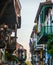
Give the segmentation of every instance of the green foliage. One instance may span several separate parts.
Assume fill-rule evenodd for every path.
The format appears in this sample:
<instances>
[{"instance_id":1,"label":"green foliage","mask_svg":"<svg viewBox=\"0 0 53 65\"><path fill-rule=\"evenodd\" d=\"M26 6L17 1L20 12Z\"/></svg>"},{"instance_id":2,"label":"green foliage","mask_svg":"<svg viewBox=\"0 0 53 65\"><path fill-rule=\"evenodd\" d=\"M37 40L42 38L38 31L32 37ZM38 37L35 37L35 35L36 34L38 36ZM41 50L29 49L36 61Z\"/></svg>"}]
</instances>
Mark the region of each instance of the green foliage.
<instances>
[{"instance_id":1,"label":"green foliage","mask_svg":"<svg viewBox=\"0 0 53 65\"><path fill-rule=\"evenodd\" d=\"M48 39L47 44L48 53L52 55L53 57L53 35L48 35Z\"/></svg>"},{"instance_id":2,"label":"green foliage","mask_svg":"<svg viewBox=\"0 0 53 65\"><path fill-rule=\"evenodd\" d=\"M48 36L48 40L49 39L53 38L53 34L49 34Z\"/></svg>"},{"instance_id":3,"label":"green foliage","mask_svg":"<svg viewBox=\"0 0 53 65\"><path fill-rule=\"evenodd\" d=\"M18 62L18 58L14 55L11 54L7 51L6 50L5 56L6 60L10 61L14 61Z\"/></svg>"},{"instance_id":4,"label":"green foliage","mask_svg":"<svg viewBox=\"0 0 53 65\"><path fill-rule=\"evenodd\" d=\"M48 54L49 52L52 56L53 58L53 49L52 47L49 51L48 49Z\"/></svg>"},{"instance_id":5,"label":"green foliage","mask_svg":"<svg viewBox=\"0 0 53 65\"><path fill-rule=\"evenodd\" d=\"M17 62L18 62L18 58L14 55L12 55L12 59Z\"/></svg>"},{"instance_id":6,"label":"green foliage","mask_svg":"<svg viewBox=\"0 0 53 65\"><path fill-rule=\"evenodd\" d=\"M30 61L26 61L25 65L32 65ZM24 64L23 63L23 65L24 65Z\"/></svg>"}]
</instances>

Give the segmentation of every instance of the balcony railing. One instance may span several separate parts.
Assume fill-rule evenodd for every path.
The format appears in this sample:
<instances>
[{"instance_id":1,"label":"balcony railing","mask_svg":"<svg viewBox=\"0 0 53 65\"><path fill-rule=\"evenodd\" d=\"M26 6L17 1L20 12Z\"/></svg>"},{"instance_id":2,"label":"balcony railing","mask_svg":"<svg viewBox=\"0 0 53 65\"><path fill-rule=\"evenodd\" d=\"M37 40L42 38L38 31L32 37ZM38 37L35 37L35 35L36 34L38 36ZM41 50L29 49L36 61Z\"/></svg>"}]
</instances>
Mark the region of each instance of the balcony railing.
<instances>
[{"instance_id":1,"label":"balcony railing","mask_svg":"<svg viewBox=\"0 0 53 65\"><path fill-rule=\"evenodd\" d=\"M40 36L44 35L53 34L53 26L43 26L39 35Z\"/></svg>"},{"instance_id":2,"label":"balcony railing","mask_svg":"<svg viewBox=\"0 0 53 65\"><path fill-rule=\"evenodd\" d=\"M53 26L44 26L42 27L37 39L39 40L37 40L38 44L41 38L44 39L41 37L44 37L46 40L47 37L47 35L53 34ZM41 43L43 41L42 39ZM46 37L46 38L45 38L45 37Z\"/></svg>"}]
</instances>

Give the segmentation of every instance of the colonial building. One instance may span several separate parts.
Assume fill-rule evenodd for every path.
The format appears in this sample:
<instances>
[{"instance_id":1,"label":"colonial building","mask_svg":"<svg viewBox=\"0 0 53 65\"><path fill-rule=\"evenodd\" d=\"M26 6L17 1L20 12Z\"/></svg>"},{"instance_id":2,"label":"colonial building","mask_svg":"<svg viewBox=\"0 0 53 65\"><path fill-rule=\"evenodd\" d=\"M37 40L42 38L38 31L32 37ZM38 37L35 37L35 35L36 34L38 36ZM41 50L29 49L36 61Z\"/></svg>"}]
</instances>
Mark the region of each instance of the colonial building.
<instances>
[{"instance_id":1,"label":"colonial building","mask_svg":"<svg viewBox=\"0 0 53 65\"><path fill-rule=\"evenodd\" d=\"M38 39L37 32L38 32L37 28L37 24L35 25L34 25L30 38L29 46L30 46L31 58L32 64L37 64L35 65L39 64L37 65L41 64L44 65L42 64L44 63L39 60L43 58L42 57L43 45L41 44L37 44L37 39L38 41L37 37Z\"/></svg>"},{"instance_id":2,"label":"colonial building","mask_svg":"<svg viewBox=\"0 0 53 65\"><path fill-rule=\"evenodd\" d=\"M52 34L53 32L53 21L52 23L53 19L52 21L53 15L52 17L53 12L52 14L53 10L53 7L52 9L53 4L52 1L45 1L47 2L40 3L40 5L36 16L35 21L38 25L38 37L39 35L37 43L40 44L46 44L46 43L48 39L47 40L47 35ZM37 20L37 21L36 22L36 20Z\"/></svg>"},{"instance_id":3,"label":"colonial building","mask_svg":"<svg viewBox=\"0 0 53 65\"><path fill-rule=\"evenodd\" d=\"M37 37L38 35L37 40L37 44L43 44L44 46L43 50L47 51L46 52L41 54L46 54L44 55L46 56L42 55L43 60L44 58L45 60L46 65L48 61L48 57L47 53L48 55L47 50L47 43L49 39L49 35L50 37L52 35L50 44L52 41L53 43L53 37L52 39L53 35L53 4L52 0L46 0L46 2L44 2L40 3L36 16L35 21L38 25L37 24L38 28L38 30ZM44 56L44 57L43 58L43 56Z\"/></svg>"},{"instance_id":4,"label":"colonial building","mask_svg":"<svg viewBox=\"0 0 53 65\"><path fill-rule=\"evenodd\" d=\"M19 0L0 0L0 35L1 39L0 37L0 42L3 42L0 44L0 48L3 49L4 47L4 50L6 50L6 48L9 52L10 50L13 51L16 49L16 44L17 40L16 42L17 36L17 29L21 28L21 5ZM14 34L14 38L12 35L11 37L12 31ZM4 53L6 52L4 51ZM3 54L2 56L4 56ZM12 43L12 41L13 41L13 42ZM1 52L0 51L0 53L1 53Z\"/></svg>"},{"instance_id":5,"label":"colonial building","mask_svg":"<svg viewBox=\"0 0 53 65\"><path fill-rule=\"evenodd\" d=\"M47 43L49 39L49 35L52 35L52 37L51 37L51 42L50 43L53 43L53 1L52 0L46 0L46 2L42 2L40 4L36 15L36 14L35 21L34 21L38 25L36 26L35 30L37 33L36 34L37 35L37 43L36 44L37 44L37 47L35 46L35 49L32 49L35 50L34 52L35 54L34 55L36 54L36 52L38 52L38 55L40 53L39 57L40 57L40 63L41 63L41 65L45 64L43 63L44 61L43 61L45 59L47 65L47 58L48 56L47 56L47 52L46 53L42 53L44 49L45 51L47 51ZM42 45L42 47L40 47ZM43 54L45 54L44 56ZM43 56L45 57L43 58ZM38 48L39 48L39 51ZM40 46L39 45L40 45ZM37 49L37 50L36 50Z\"/></svg>"},{"instance_id":6,"label":"colonial building","mask_svg":"<svg viewBox=\"0 0 53 65\"><path fill-rule=\"evenodd\" d=\"M18 43L16 43L16 50L20 49L24 49L22 45Z\"/></svg>"}]
</instances>

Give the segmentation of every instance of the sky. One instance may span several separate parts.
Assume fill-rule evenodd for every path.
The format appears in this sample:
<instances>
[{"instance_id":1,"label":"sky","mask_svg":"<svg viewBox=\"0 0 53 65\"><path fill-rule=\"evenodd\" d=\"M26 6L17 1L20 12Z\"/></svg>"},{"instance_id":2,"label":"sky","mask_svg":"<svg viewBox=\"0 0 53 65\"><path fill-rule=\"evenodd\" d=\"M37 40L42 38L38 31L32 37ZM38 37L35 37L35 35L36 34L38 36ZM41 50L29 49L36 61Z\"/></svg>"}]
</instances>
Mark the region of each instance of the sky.
<instances>
[{"instance_id":1,"label":"sky","mask_svg":"<svg viewBox=\"0 0 53 65\"><path fill-rule=\"evenodd\" d=\"M30 37L33 27L35 23L34 22L36 15L40 2L46 1L44 0L20 0L21 6L21 28L17 30L17 35L18 37L17 42L22 45L23 45L24 48L27 49L28 57L29 55L30 54L29 51L30 51L29 48L29 43ZM28 58L28 59L29 59L30 58Z\"/></svg>"}]
</instances>

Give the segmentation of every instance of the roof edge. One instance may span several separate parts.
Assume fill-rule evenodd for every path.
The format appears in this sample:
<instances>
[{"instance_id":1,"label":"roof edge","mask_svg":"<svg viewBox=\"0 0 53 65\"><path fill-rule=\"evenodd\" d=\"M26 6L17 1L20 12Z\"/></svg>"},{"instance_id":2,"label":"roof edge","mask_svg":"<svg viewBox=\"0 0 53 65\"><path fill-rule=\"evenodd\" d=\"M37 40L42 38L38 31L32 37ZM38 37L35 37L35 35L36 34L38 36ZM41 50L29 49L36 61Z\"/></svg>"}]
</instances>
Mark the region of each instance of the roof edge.
<instances>
[{"instance_id":1,"label":"roof edge","mask_svg":"<svg viewBox=\"0 0 53 65\"><path fill-rule=\"evenodd\" d=\"M43 6L44 5L49 4L53 4L51 1L46 1L48 2L41 2L37 11L37 12L34 22L35 24L37 22L37 18L38 18L41 11L41 9Z\"/></svg>"}]
</instances>

